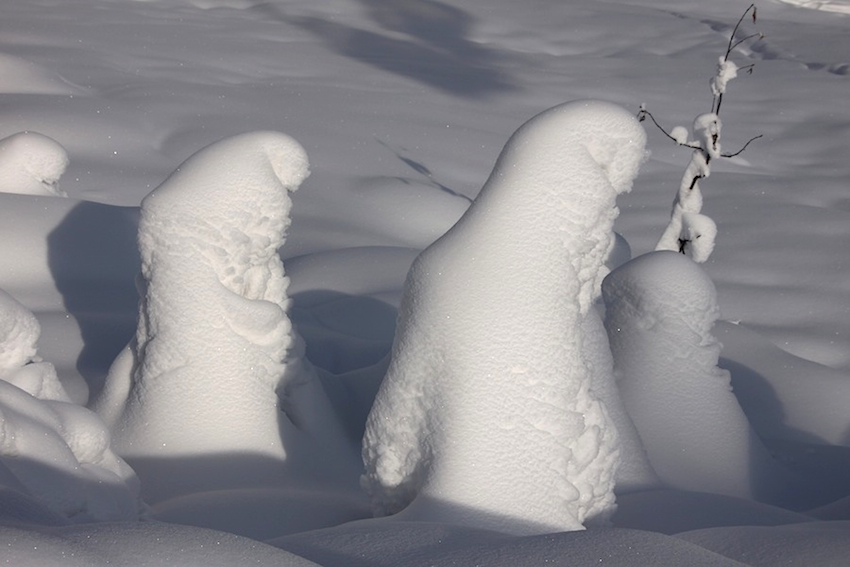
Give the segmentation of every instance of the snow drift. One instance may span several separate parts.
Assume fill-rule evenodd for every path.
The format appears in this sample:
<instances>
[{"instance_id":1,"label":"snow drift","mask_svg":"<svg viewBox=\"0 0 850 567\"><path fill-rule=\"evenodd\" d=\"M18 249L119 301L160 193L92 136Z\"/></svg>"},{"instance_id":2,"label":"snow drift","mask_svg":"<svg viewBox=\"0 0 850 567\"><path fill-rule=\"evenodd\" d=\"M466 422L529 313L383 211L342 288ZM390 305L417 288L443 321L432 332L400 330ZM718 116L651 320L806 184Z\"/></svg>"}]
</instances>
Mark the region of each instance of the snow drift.
<instances>
[{"instance_id":1,"label":"snow drift","mask_svg":"<svg viewBox=\"0 0 850 567\"><path fill-rule=\"evenodd\" d=\"M605 272L603 264L614 243L613 225L616 195L629 190L644 156L645 134L633 116L613 104L581 100L549 109L527 122L508 141L482 191L458 223L416 259L406 280L391 363L368 420L362 449L366 470L363 481L378 515L395 513L414 501L405 517L425 518L432 516L518 533L581 529L584 521L609 514L614 506L613 481L618 455L616 430L592 390L591 371L583 354L582 320L592 305Z\"/></svg>"}]
</instances>

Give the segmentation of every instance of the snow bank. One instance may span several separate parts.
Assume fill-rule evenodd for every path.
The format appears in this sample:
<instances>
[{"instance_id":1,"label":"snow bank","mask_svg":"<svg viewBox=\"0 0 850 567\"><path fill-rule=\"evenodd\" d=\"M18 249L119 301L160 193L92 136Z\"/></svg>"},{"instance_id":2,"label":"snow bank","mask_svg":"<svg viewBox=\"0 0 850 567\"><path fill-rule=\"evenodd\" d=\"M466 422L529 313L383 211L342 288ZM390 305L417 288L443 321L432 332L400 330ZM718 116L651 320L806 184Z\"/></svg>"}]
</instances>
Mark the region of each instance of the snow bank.
<instances>
[{"instance_id":1,"label":"snow bank","mask_svg":"<svg viewBox=\"0 0 850 567\"><path fill-rule=\"evenodd\" d=\"M41 361L35 350L41 328L32 313L0 289L0 483L31 496L53 513L76 522L138 518L138 483L134 473L110 448L110 437L105 425L93 412L72 403L59 381L53 365ZM0 502L4 502L8 495L3 495Z\"/></svg>"},{"instance_id":2,"label":"snow bank","mask_svg":"<svg viewBox=\"0 0 850 567\"><path fill-rule=\"evenodd\" d=\"M290 195L309 174L305 150L293 138L274 132L255 132L228 138L205 148L187 160L142 202L139 236L142 270L139 282L141 297L138 329L134 341L115 362L95 408L112 426L120 454L137 457L237 452L260 454L282 460L287 456L281 433L297 434L297 428L323 427L328 404L296 346L287 312L287 280L278 252L290 222Z\"/></svg>"},{"instance_id":3,"label":"snow bank","mask_svg":"<svg viewBox=\"0 0 850 567\"><path fill-rule=\"evenodd\" d=\"M639 433L651 462L659 477L672 487L752 498L755 493L753 484L759 472L773 467L769 456L755 435L731 390L729 373L717 367L721 346L710 332L719 315L715 288L710 279L692 260L676 252L660 251L641 256L612 272L605 280L602 288L606 309L606 326L613 355L622 399Z\"/></svg>"},{"instance_id":4,"label":"snow bank","mask_svg":"<svg viewBox=\"0 0 850 567\"><path fill-rule=\"evenodd\" d=\"M631 114L607 102L579 101L555 107L526 122L508 141L490 177L473 204L453 228L416 259L406 281L390 366L368 420L362 451L366 469L363 481L377 514L394 514L415 500L405 517L435 517L519 533L582 529L584 521L608 515L614 506L613 478L618 457L616 433L605 410L591 391L591 371L583 354L582 320L592 305L605 271L603 264L612 247L616 195L629 190L644 155L644 132Z\"/></svg>"},{"instance_id":5,"label":"snow bank","mask_svg":"<svg viewBox=\"0 0 850 567\"><path fill-rule=\"evenodd\" d=\"M59 143L47 136L34 132L21 132L0 140L0 192L35 195L66 196L58 187L58 182L68 165L69 161L66 151Z\"/></svg>"}]
</instances>

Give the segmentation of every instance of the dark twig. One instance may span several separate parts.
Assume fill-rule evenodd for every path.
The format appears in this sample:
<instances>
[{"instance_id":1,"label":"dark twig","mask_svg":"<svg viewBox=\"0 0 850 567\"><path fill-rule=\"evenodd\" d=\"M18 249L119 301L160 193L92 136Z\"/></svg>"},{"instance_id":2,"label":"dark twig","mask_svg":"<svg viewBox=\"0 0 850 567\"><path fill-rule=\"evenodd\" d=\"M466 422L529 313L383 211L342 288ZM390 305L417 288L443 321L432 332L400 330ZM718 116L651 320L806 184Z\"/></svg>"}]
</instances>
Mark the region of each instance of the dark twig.
<instances>
[{"instance_id":1,"label":"dark twig","mask_svg":"<svg viewBox=\"0 0 850 567\"><path fill-rule=\"evenodd\" d=\"M694 145L690 143L681 143L675 138L657 122L653 115L647 110L645 108L641 108L639 112L637 117L640 122L644 121L648 116L658 129L667 137L673 141L678 145L680 145L694 149L700 149L700 145Z\"/></svg>"},{"instance_id":2,"label":"dark twig","mask_svg":"<svg viewBox=\"0 0 850 567\"><path fill-rule=\"evenodd\" d=\"M763 135L759 135L755 136L746 142L743 147L736 152L731 154L721 154L722 157L729 158L734 157L742 153L749 145L749 144L755 140L763 137Z\"/></svg>"}]
</instances>

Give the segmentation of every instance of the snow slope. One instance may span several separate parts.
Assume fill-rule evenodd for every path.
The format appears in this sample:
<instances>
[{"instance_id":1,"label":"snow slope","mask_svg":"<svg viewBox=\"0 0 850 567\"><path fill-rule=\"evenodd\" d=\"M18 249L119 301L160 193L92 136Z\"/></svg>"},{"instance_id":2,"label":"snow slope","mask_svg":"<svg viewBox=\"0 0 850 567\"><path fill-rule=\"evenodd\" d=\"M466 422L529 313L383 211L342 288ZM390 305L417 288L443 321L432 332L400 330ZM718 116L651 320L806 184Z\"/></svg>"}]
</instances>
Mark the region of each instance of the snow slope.
<instances>
[{"instance_id":1,"label":"snow slope","mask_svg":"<svg viewBox=\"0 0 850 567\"><path fill-rule=\"evenodd\" d=\"M69 160L58 186L70 197L0 194L0 287L35 314L42 329L37 353L53 366L70 399L79 404L98 396L112 361L135 333L138 311L135 278L141 267L136 241L140 202L192 154L214 142L249 131L282 131L299 142L309 156L312 174L292 197L292 222L281 256L289 278L290 318L346 432L351 453L357 453L369 407L386 369L405 275L416 255L448 230L468 209L512 132L533 115L570 99L605 99L636 112L643 102L669 130L710 109L709 79L745 4L731 0L617 0L601 3L406 0L387 4L370 0L109 0L30 0L6 4L0 24L0 139L34 131L60 144ZM734 149L756 134L764 135L737 158L712 163L712 176L701 183L705 212L718 224L715 249L703 268L716 286L721 319L713 330L740 406L763 443L807 488L787 496L789 510L744 499L663 488L618 494L613 527L524 538L439 523L371 519L353 467L327 478L305 478L285 469L259 483L239 475L245 462L225 455L210 459L154 459L134 463L143 493L157 494L145 522L73 526L6 474L0 475L0 538L16 565L119 564L210 564L209 548L224 563L357 565L484 563L518 565L561 559L576 564L720 565L841 564L846 561L850 391L850 201L847 196L850 113L846 100L850 60L850 20L839 1L817 3L760 2L757 27L766 38L738 52L739 77L728 85L723 111L724 148ZM649 158L629 195L621 197L615 226L637 256L655 248L690 154L647 125ZM46 468L47 485L70 481L67 470ZM198 525L271 542L276 549ZM183 485L169 482L173 470L185 471ZM753 76L739 72L748 63L756 63Z\"/></svg>"}]
</instances>

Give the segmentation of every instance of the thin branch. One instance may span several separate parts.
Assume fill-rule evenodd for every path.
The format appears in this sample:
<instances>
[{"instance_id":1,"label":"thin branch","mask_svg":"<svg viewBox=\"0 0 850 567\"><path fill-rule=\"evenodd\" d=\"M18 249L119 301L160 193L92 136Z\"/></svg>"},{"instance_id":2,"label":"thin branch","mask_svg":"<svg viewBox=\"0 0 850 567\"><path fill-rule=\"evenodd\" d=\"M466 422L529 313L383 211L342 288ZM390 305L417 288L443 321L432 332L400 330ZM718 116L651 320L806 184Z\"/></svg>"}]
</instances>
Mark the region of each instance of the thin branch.
<instances>
[{"instance_id":1,"label":"thin branch","mask_svg":"<svg viewBox=\"0 0 850 567\"><path fill-rule=\"evenodd\" d=\"M755 3L749 5L736 24L730 37L725 56L724 57L724 61L727 60L732 51L737 44L733 45L735 36L739 28L747 14L751 11L753 12L753 19L755 20L756 11Z\"/></svg>"},{"instance_id":2,"label":"thin branch","mask_svg":"<svg viewBox=\"0 0 850 567\"><path fill-rule=\"evenodd\" d=\"M729 53L740 45L744 43L753 38L758 38L758 40L764 39L764 34L759 32L749 35L739 40L732 45Z\"/></svg>"},{"instance_id":3,"label":"thin branch","mask_svg":"<svg viewBox=\"0 0 850 567\"><path fill-rule=\"evenodd\" d=\"M669 133L658 123L654 117L649 111L642 107L638 114L638 120L642 121L648 116L651 120L662 133L667 137L676 143L676 144L694 149L700 149L700 145L693 145L689 143L681 143Z\"/></svg>"},{"instance_id":4,"label":"thin branch","mask_svg":"<svg viewBox=\"0 0 850 567\"><path fill-rule=\"evenodd\" d=\"M749 144L755 140L763 137L763 135L759 135L755 136L746 142L742 148L736 152L731 154L721 154L721 157L731 158L736 156L742 153L749 145Z\"/></svg>"}]
</instances>

